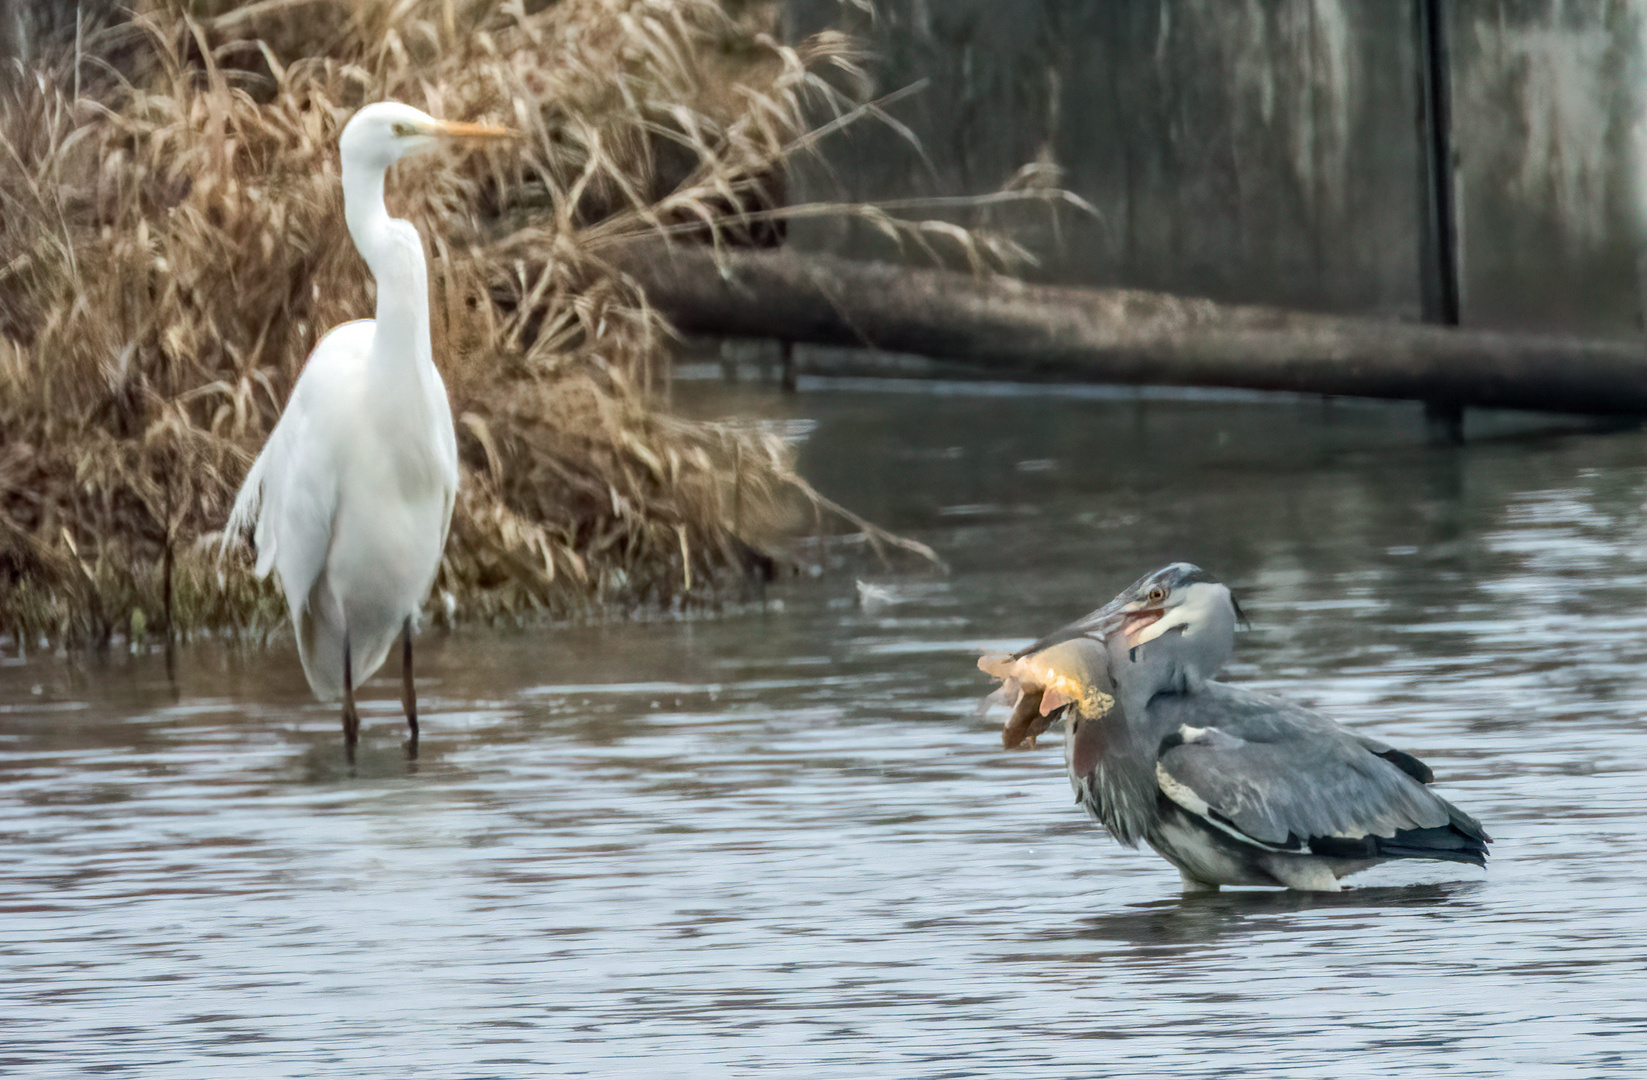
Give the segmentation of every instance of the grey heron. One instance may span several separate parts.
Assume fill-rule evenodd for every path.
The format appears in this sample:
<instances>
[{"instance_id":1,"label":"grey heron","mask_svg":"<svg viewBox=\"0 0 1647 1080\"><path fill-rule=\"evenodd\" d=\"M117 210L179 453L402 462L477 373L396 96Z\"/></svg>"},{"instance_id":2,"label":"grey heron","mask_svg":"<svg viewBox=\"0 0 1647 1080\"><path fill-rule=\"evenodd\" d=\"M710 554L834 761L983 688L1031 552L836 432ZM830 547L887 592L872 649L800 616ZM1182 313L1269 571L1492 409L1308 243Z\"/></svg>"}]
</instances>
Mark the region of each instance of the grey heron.
<instances>
[{"instance_id":1,"label":"grey heron","mask_svg":"<svg viewBox=\"0 0 1647 1080\"><path fill-rule=\"evenodd\" d=\"M1078 802L1116 839L1131 846L1146 843L1179 869L1185 891L1215 890L1222 885L1265 885L1312 891L1338 891L1340 878L1388 860L1410 858L1484 865L1489 839L1479 822L1430 790L1431 770L1416 758L1287 700L1214 680L1231 653L1239 610L1227 587L1191 563L1174 563L1141 579L1110 603L1015 654L982 657L979 668L1004 680L1001 693L1017 696L1002 739L1009 747L1032 737L1060 715L1065 721L1065 765Z\"/></svg>"}]
</instances>

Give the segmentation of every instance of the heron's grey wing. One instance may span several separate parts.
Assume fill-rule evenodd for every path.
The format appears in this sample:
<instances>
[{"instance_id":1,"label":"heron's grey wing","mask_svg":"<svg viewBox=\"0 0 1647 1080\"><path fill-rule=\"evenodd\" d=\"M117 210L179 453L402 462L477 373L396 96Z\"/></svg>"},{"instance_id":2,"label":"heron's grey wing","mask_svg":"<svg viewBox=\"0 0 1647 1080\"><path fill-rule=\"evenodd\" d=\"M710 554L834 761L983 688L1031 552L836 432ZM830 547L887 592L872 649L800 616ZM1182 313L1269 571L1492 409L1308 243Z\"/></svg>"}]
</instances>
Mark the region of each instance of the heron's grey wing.
<instances>
[{"instance_id":1,"label":"heron's grey wing","mask_svg":"<svg viewBox=\"0 0 1647 1080\"><path fill-rule=\"evenodd\" d=\"M1221 830L1271 849L1297 851L1334 847L1331 841L1358 841L1370 837L1390 838L1416 830L1457 829L1476 844L1486 841L1478 823L1423 786L1402 762L1388 759L1366 741L1319 714L1279 698L1209 682L1195 694L1158 696L1149 708L1166 733L1158 760L1158 780L1166 797Z\"/></svg>"}]
</instances>

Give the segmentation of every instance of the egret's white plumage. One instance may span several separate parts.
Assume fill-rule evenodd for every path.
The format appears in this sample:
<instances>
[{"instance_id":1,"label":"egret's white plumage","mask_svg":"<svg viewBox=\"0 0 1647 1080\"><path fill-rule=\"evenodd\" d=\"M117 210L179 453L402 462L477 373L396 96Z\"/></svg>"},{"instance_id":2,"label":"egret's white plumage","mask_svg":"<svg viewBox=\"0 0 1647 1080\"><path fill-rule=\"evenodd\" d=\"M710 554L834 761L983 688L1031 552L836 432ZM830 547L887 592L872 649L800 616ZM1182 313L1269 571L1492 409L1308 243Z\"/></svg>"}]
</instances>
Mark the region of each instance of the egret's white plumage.
<instances>
[{"instance_id":1,"label":"egret's white plumage","mask_svg":"<svg viewBox=\"0 0 1647 1080\"><path fill-rule=\"evenodd\" d=\"M346 223L377 284L376 318L342 324L325 335L310 355L276 427L245 479L225 530L225 545L249 530L255 543L259 577L275 570L288 604L306 677L317 697L344 700L346 740L353 744L352 688L380 668L397 633L407 633L405 701L414 739L417 729L410 681L410 633L440 564L458 484L457 448L449 401L431 351L426 262L420 236L410 223L389 217L383 198L385 173L398 160L438 144L442 136L491 136L507 134L501 129L439 121L404 104L385 102L364 107L348 122L340 140Z\"/></svg>"}]
</instances>

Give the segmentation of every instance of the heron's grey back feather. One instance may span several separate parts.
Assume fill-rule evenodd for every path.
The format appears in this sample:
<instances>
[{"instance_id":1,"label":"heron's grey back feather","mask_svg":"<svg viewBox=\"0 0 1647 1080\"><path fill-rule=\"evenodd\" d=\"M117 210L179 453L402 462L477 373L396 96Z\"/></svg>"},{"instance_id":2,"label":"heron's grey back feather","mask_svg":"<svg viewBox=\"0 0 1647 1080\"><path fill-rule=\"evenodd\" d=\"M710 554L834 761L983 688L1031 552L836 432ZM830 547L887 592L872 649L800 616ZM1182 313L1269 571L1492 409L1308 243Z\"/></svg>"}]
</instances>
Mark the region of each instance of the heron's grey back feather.
<instances>
[{"instance_id":1,"label":"heron's grey back feather","mask_svg":"<svg viewBox=\"0 0 1647 1080\"><path fill-rule=\"evenodd\" d=\"M1204 803L1210 812L1261 843L1289 849L1299 848L1312 838L1392 837L1407 830L1442 828L1460 820L1479 832L1479 824L1425 787L1403 767L1385 757L1355 733L1310 710L1280 698L1208 680L1195 694L1162 695L1150 702L1151 726L1169 731L1158 762L1167 775Z\"/></svg>"}]
</instances>

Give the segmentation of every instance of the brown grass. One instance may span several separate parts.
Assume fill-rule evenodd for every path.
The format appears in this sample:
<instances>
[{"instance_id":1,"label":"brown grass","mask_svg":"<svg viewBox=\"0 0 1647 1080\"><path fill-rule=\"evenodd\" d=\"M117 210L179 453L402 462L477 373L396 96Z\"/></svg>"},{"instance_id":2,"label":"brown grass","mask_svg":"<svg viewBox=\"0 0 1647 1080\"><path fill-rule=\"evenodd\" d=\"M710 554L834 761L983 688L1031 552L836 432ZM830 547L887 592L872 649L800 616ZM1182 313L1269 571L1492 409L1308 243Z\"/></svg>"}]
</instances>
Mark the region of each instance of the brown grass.
<instances>
[{"instance_id":1,"label":"brown grass","mask_svg":"<svg viewBox=\"0 0 1647 1080\"><path fill-rule=\"evenodd\" d=\"M877 111L833 87L861 82L847 41L827 36L792 49L767 36L772 5L711 0L571 0L502 4L469 0L139 1L132 16L85 32L82 52L0 79L0 627L25 640L102 641L122 632L265 628L282 615L274 589L251 578L248 559L218 568L208 551L246 467L277 418L308 350L327 327L370 313L372 285L343 228L336 139L352 110L369 101L396 98L448 118L504 121L524 133L518 144L474 156L400 165L390 179L390 210L417 223L430 249L434 340L458 421L464 476L435 606L457 619L586 612L593 605L714 601L806 507L828 506L795 474L785 445L751 425L686 423L663 412L670 334L635 287L600 262L603 248L651 230L736 242L773 223L783 160L812 147L807 118L821 109L845 122ZM935 236L973 258L1011 256L1010 245L936 225L886 220L885 227L922 243Z\"/></svg>"}]
</instances>

